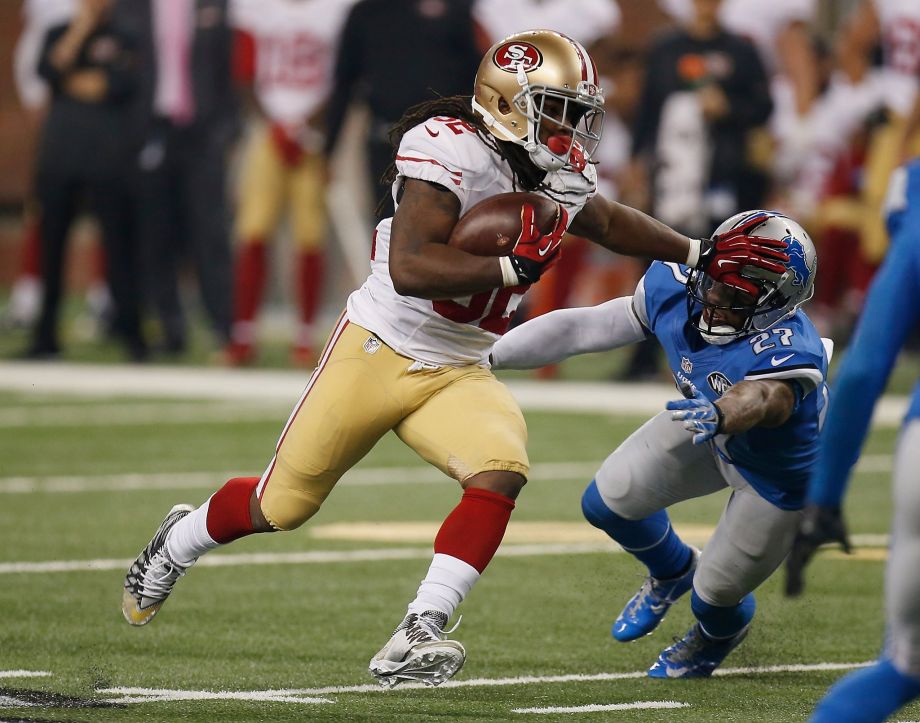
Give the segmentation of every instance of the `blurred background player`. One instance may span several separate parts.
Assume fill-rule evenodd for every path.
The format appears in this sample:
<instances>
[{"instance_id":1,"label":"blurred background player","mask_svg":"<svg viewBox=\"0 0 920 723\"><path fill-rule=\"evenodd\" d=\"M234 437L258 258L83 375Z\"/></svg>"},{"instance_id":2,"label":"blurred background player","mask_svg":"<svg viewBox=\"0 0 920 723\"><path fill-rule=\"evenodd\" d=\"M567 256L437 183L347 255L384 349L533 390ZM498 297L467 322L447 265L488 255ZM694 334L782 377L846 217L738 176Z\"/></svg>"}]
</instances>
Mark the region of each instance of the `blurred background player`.
<instances>
[{"instance_id":1,"label":"blurred background player","mask_svg":"<svg viewBox=\"0 0 920 723\"><path fill-rule=\"evenodd\" d=\"M822 440L819 459L809 489L809 503L788 562L787 594L801 593L803 569L821 544L838 541L846 551L850 551L841 506L847 483L867 435L873 409L886 384L900 351L920 319L920 306L916 303L920 290L920 160L895 172L889 191L887 224L892 238L888 254L869 291L861 319L837 375ZM916 472L920 465L920 383L916 386L903 424L895 455L893 479L894 510L885 588L887 627L883 650L877 664L851 674L835 685L815 710L812 723L879 723L920 694L920 491Z\"/></svg>"},{"instance_id":2,"label":"blurred background player","mask_svg":"<svg viewBox=\"0 0 920 723\"><path fill-rule=\"evenodd\" d=\"M146 346L141 336L137 252L131 215L129 103L135 90L136 56L131 39L111 24L112 0L81 0L71 22L52 28L46 35L38 69L51 90L51 102L40 140L36 186L41 212L40 232L43 293L41 309L26 356L37 358L55 357L59 352L58 323L68 236L84 195L98 220L105 249L108 284L114 300L113 332L125 343L132 359L146 358Z\"/></svg>"},{"instance_id":3,"label":"blurred background player","mask_svg":"<svg viewBox=\"0 0 920 723\"><path fill-rule=\"evenodd\" d=\"M747 154L750 131L765 124L773 109L768 80L757 50L749 41L724 29L719 18L720 0L693 0L693 12L681 27L660 37L649 51L644 88L633 130L633 153L640 174L651 176L651 211L656 217L688 234L701 235L741 209L762 206L765 190L750 183L751 169Z\"/></svg>"},{"instance_id":4,"label":"blurred background player","mask_svg":"<svg viewBox=\"0 0 920 723\"><path fill-rule=\"evenodd\" d=\"M200 295L219 349L229 344L232 321L232 258L229 227L232 218L227 196L226 160L239 131L239 106L232 75L233 35L228 16L228 0L117 0L114 23L136 43L138 84L133 111L133 130L138 191L137 216L145 277L145 294L160 323L159 350L169 354L183 353L188 346L188 325L181 296L180 275L189 260L196 273Z\"/></svg>"},{"instance_id":5,"label":"blurred background player","mask_svg":"<svg viewBox=\"0 0 920 723\"><path fill-rule=\"evenodd\" d=\"M234 293L234 315L231 344L226 349L226 361L232 365L248 364L255 359L256 317L263 298L268 271L267 243L277 230L282 212L288 211L295 259L284 267L293 269L299 322L291 355L292 362L300 366L311 366L316 362L313 350L314 322L321 299L327 226L325 196L327 175L323 153L324 120L338 38L348 10L355 0L235 0L233 25L246 34L251 50L251 80L258 121L250 132L241 170L236 220L238 244Z\"/></svg>"},{"instance_id":6,"label":"blurred background player","mask_svg":"<svg viewBox=\"0 0 920 723\"><path fill-rule=\"evenodd\" d=\"M485 47L478 46L472 15L473 0L361 0L350 10L339 46L328 110L328 123L325 151L327 157L333 154L340 139L347 113L353 104L364 104L369 116L364 134L365 159L373 203L380 206L375 211L377 221L394 214L388 185L381 180L392 160L389 131L409 107L426 100L468 93L468 79L474 75Z\"/></svg>"},{"instance_id":7,"label":"blurred background player","mask_svg":"<svg viewBox=\"0 0 920 723\"><path fill-rule=\"evenodd\" d=\"M29 122L37 128L42 124L49 100L49 89L37 70L48 30L67 22L75 12L76 0L28 0L22 4L22 28L14 52L14 78L20 103L27 110ZM26 328L32 326L39 313L41 301L39 214L37 200L29 198L24 202L23 229L19 267L11 288L8 306L4 311L3 319L5 326Z\"/></svg>"},{"instance_id":8,"label":"blurred background player","mask_svg":"<svg viewBox=\"0 0 920 723\"><path fill-rule=\"evenodd\" d=\"M817 125L821 129L814 137L802 161L792 203L798 212L811 214L823 224L850 229L856 236L859 255L874 268L884 256L887 243L882 206L891 173L902 159L904 123L916 96L920 74L920 4L913 0L860 0L855 9L844 18L834 40L834 71ZM826 194L841 158L852 149L855 140L859 144L861 157L855 170L859 177L850 204L819 204ZM920 150L920 136L912 139L914 153ZM834 256L845 257L840 248L832 248Z\"/></svg>"},{"instance_id":9,"label":"blurred background player","mask_svg":"<svg viewBox=\"0 0 920 723\"><path fill-rule=\"evenodd\" d=\"M645 79L632 130L631 185L649 189L645 207L655 217L689 235L701 235L741 209L763 207L766 187L747 156L751 132L767 123L772 107L768 80L756 48L748 40L725 29L720 21L721 0L693 0L690 12L677 28L659 35L646 56ZM660 356L657 346L650 340L635 347L623 376L628 379L646 378L656 374Z\"/></svg>"},{"instance_id":10,"label":"blurred background player","mask_svg":"<svg viewBox=\"0 0 920 723\"><path fill-rule=\"evenodd\" d=\"M686 398L673 402L634 433L608 457L581 498L585 517L648 567L649 577L613 623L612 637L626 643L653 632L676 599L692 589L691 609L697 621L683 638L662 651L648 675L661 678L708 677L747 634L756 609L753 592L782 563L792 543L817 445L817 434L827 395L825 384L828 359L821 339L800 307L812 296L817 260L811 240L797 222L772 212L756 211L735 215L716 228L716 234L736 234L787 241L789 258L780 277L756 282L754 293L742 293L678 264L653 263L631 297L621 297L595 307L555 311L517 327L496 343L491 354L496 368L530 368L582 353L610 350L654 336L664 349L675 380ZM733 491L712 537L701 553L683 542L671 526L666 508L681 501L728 489Z\"/></svg>"},{"instance_id":11,"label":"blurred background player","mask_svg":"<svg viewBox=\"0 0 920 723\"><path fill-rule=\"evenodd\" d=\"M581 44L552 31L530 31L508 38L485 53L475 77L474 95L437 99L411 108L391 133L397 154L388 174L397 212L377 225L368 280L352 294L262 477L231 479L199 508L175 506L125 576L122 609L128 623L142 626L154 617L181 576L207 551L253 533L295 529L315 515L342 475L390 431L463 488L461 500L440 526L429 571L389 640L370 661L370 673L384 686L415 679L436 686L454 675L466 659L463 645L447 637L446 623L477 582L499 546L528 472L525 422L516 401L484 364L492 344L506 331L519 300L557 256L566 226L607 249L631 255L642 253L686 262L741 288L757 289L742 273L778 274L786 257L783 242L737 234L705 240L687 238L639 212L597 196L591 154L597 143L604 100L593 63ZM530 203L513 209L523 228L509 257L474 256L446 243L460 216L483 199L522 188L558 201L553 228L546 236L536 228Z\"/></svg>"},{"instance_id":12,"label":"blurred background player","mask_svg":"<svg viewBox=\"0 0 920 723\"><path fill-rule=\"evenodd\" d=\"M26 0L22 6L22 29L15 47L13 61L14 79L19 100L26 113L31 132L37 135L44 122L50 98L47 82L39 75L39 63L48 31L54 27L67 24L76 12L78 0ZM40 210L32 178L29 183L31 191L23 202L22 230L18 266L11 286L9 302L0 319L1 325L12 329L33 327L40 312L42 296L41 261ZM104 251L95 232L87 270L90 278L86 293L86 305L92 325L90 334L104 334L110 331L112 301L105 279ZM37 169L32 169L33 176Z\"/></svg>"}]
</instances>

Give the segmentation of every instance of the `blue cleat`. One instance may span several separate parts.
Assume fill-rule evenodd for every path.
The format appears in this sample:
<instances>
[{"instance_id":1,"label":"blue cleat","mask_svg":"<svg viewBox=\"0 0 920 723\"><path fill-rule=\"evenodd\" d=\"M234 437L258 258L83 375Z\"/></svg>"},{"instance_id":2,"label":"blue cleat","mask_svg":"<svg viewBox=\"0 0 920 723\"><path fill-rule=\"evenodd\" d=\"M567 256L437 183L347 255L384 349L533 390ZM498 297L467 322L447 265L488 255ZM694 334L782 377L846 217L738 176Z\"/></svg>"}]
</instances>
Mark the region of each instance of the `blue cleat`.
<instances>
[{"instance_id":1,"label":"blue cleat","mask_svg":"<svg viewBox=\"0 0 920 723\"><path fill-rule=\"evenodd\" d=\"M684 637L662 651L654 665L648 670L648 676L654 678L697 678L710 677L714 671L734 648L738 646L748 633L750 624L741 629L738 633L728 639L713 639L704 634L699 623L695 623Z\"/></svg>"},{"instance_id":2,"label":"blue cleat","mask_svg":"<svg viewBox=\"0 0 920 723\"><path fill-rule=\"evenodd\" d=\"M612 637L621 642L629 642L651 633L664 618L670 606L691 589L694 575L701 552L695 548L691 548L692 556L689 569L682 575L676 578L663 580L648 576L639 590L627 604L614 623L611 629Z\"/></svg>"}]
</instances>

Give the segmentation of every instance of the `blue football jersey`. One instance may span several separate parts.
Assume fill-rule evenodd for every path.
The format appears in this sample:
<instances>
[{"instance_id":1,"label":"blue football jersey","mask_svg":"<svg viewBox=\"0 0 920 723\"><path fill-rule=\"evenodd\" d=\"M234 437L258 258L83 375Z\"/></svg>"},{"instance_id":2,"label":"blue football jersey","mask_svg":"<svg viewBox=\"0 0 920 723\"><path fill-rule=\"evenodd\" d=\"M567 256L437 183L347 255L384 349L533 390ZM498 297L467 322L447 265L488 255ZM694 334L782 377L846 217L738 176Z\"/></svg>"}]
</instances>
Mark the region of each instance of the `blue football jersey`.
<instances>
[{"instance_id":1,"label":"blue football jersey","mask_svg":"<svg viewBox=\"0 0 920 723\"><path fill-rule=\"evenodd\" d=\"M634 301L638 317L662 345L677 383L690 383L714 402L733 385L743 380L776 379L796 381L796 405L792 415L783 425L775 428L756 427L742 434L716 436L713 450L734 467L761 496L783 510L802 508L810 474L818 453L818 435L828 395L825 382L828 360L822 341L811 322L801 310L764 332L751 334L722 345L709 345L689 322L687 312L687 268L673 263L654 262L639 285Z\"/></svg>"}]
</instances>

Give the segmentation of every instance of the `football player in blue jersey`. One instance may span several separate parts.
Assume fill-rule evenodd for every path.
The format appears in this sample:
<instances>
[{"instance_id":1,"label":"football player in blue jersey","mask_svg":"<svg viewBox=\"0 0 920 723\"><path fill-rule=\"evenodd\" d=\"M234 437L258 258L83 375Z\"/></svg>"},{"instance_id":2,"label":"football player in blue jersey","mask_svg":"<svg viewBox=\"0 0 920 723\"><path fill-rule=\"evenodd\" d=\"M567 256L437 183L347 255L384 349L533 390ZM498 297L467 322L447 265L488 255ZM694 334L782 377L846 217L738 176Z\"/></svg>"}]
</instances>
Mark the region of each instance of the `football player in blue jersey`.
<instances>
[{"instance_id":1,"label":"football player in blue jersey","mask_svg":"<svg viewBox=\"0 0 920 723\"><path fill-rule=\"evenodd\" d=\"M920 292L920 159L895 172L890 183L886 212L891 244L886 258L870 288L860 322L836 378L834 402L829 406L827 421L801 527L788 562L787 593L798 594L802 588L802 570L819 545L836 541L849 548L840 507L849 477L865 439L874 406L886 384L899 352L920 319L920 306L916 301ZM920 491L916 471L920 466L920 382L914 390L897 446L893 478L894 512L886 584L887 633L882 653L876 664L849 675L834 686L814 711L812 723L876 723L884 720L902 706L920 695Z\"/></svg>"},{"instance_id":2,"label":"football player in blue jersey","mask_svg":"<svg viewBox=\"0 0 920 723\"><path fill-rule=\"evenodd\" d=\"M677 264L654 262L631 297L617 298L594 307L559 310L534 319L509 332L492 350L494 368L534 368L582 353L610 350L654 335L663 347L676 382L684 395L638 429L609 456L583 494L582 507L586 518L648 567L649 576L612 625L613 638L629 642L652 632L677 598L692 590L691 607L696 620L684 638L664 650L649 671L651 678L707 677L747 635L755 610L754 590L781 564L794 541L810 473L817 454L817 436L827 398L825 383L828 355L816 330L799 307L812 296L817 262L814 246L806 232L793 220L774 212L748 211L726 220L717 232L748 224L752 236L786 241L789 259L781 276L751 272L757 295L734 290L704 274ZM728 488L733 491L712 537L701 552L683 542L669 523L667 506Z\"/></svg>"}]
</instances>

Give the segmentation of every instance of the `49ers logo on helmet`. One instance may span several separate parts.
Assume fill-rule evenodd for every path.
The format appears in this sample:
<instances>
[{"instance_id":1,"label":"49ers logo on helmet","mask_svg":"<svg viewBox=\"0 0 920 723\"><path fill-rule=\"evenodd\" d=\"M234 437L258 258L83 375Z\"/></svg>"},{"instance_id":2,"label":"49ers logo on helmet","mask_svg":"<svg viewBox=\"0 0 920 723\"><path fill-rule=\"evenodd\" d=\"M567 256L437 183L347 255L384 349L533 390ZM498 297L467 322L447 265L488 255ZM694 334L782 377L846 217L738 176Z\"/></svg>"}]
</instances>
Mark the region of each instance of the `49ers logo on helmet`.
<instances>
[{"instance_id":1,"label":"49ers logo on helmet","mask_svg":"<svg viewBox=\"0 0 920 723\"><path fill-rule=\"evenodd\" d=\"M542 63L543 57L539 50L533 45L529 43L516 41L506 43L500 46L493 55L493 61L498 68L509 73L517 73L519 68L527 72L538 68Z\"/></svg>"}]
</instances>

